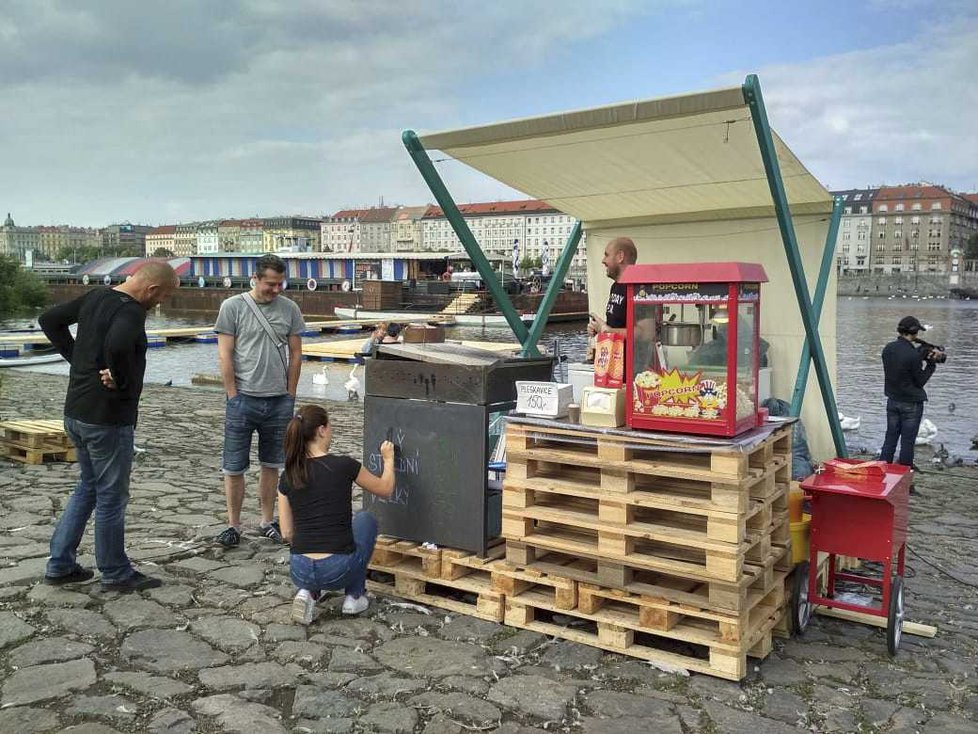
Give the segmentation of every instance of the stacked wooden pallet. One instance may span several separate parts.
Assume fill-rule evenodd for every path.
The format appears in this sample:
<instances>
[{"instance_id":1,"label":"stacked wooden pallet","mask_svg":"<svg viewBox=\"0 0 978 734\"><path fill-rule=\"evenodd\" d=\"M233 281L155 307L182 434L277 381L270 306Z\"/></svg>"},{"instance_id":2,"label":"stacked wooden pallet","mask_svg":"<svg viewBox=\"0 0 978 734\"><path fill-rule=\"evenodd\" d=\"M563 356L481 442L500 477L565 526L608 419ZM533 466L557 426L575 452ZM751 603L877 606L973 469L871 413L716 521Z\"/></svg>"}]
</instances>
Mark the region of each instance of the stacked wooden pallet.
<instances>
[{"instance_id":1,"label":"stacked wooden pallet","mask_svg":"<svg viewBox=\"0 0 978 734\"><path fill-rule=\"evenodd\" d=\"M55 461L76 461L76 452L65 433L62 420L14 420L0 423L0 456L27 464L38 464Z\"/></svg>"},{"instance_id":2,"label":"stacked wooden pallet","mask_svg":"<svg viewBox=\"0 0 978 734\"><path fill-rule=\"evenodd\" d=\"M771 649L772 631L785 613L785 575L790 566L787 490L790 479L791 426L783 426L748 448L723 443L692 445L647 438L640 434L557 427L530 421L509 423L507 430L507 470L503 496L503 528L507 560L514 568L578 582L576 608L557 608L548 591L531 587L506 596L506 622L664 664L733 679L746 675L746 656L764 657ZM576 618L578 628L554 624L550 618L555 613Z\"/></svg>"}]
</instances>

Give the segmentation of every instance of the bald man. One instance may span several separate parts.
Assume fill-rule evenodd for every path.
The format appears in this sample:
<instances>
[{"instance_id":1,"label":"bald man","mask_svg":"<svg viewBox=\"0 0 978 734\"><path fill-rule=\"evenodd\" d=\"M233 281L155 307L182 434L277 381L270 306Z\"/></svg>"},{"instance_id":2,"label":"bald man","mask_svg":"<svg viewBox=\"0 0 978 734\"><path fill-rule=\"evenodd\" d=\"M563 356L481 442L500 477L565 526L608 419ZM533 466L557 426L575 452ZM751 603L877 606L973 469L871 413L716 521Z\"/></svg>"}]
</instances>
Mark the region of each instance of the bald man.
<instances>
[{"instance_id":1,"label":"bald man","mask_svg":"<svg viewBox=\"0 0 978 734\"><path fill-rule=\"evenodd\" d=\"M134 568L125 551L125 518L133 453L133 439L146 362L147 341L145 331L146 312L167 298L179 285L179 277L166 262L150 261L137 271L130 280L113 288L96 287L77 299L51 308L40 317L39 325L71 366L64 410L64 427L77 452L80 479L63 511L51 539L45 581L53 586L90 580L95 572L79 565L76 560L78 546L90 516L95 513L95 556L103 591L131 592L158 587L162 581L146 576ZM75 338L68 329L71 324L78 324Z\"/></svg>"},{"instance_id":2,"label":"bald man","mask_svg":"<svg viewBox=\"0 0 978 734\"><path fill-rule=\"evenodd\" d=\"M626 237L619 237L610 241L606 246L602 263L606 270L606 275L614 281L609 296L604 320L592 314L588 327L589 337L601 332L625 334L627 321L626 286L618 282L625 267L637 262L637 250L633 241Z\"/></svg>"}]
</instances>

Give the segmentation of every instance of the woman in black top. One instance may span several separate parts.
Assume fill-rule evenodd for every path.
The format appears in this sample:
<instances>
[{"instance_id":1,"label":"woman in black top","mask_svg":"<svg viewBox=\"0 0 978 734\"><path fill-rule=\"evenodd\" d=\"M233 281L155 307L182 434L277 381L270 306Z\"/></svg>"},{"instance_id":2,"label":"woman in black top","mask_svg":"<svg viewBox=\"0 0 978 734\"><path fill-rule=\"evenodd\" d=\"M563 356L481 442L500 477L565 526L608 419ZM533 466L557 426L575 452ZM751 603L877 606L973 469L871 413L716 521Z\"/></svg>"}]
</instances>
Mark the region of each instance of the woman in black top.
<instances>
[{"instance_id":1,"label":"woman in black top","mask_svg":"<svg viewBox=\"0 0 978 734\"><path fill-rule=\"evenodd\" d=\"M322 590L345 589L346 595L342 608L343 614L360 614L369 604L365 587L367 566L372 555L377 535L377 520L365 510L352 517L352 485L354 481L364 489L380 497L389 497L394 491L394 451L392 442L385 441L380 448L384 466L382 476L378 478L353 458L329 454L332 437L332 428L326 410L316 405L302 406L289 424L285 438L285 469L280 482L278 498L279 515L283 537L291 544L291 576L298 589L292 608L292 618L303 625L311 623L316 600Z\"/></svg>"}]
</instances>

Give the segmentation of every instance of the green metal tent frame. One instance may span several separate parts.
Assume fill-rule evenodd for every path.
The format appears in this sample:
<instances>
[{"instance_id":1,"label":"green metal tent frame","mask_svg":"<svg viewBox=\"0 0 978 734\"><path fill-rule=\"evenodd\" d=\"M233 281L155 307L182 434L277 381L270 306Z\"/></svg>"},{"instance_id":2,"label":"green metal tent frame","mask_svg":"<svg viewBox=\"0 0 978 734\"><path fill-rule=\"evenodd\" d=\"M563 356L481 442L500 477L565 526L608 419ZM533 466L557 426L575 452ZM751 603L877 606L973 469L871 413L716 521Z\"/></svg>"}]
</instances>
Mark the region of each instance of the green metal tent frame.
<instances>
[{"instance_id":1,"label":"green metal tent frame","mask_svg":"<svg viewBox=\"0 0 978 734\"><path fill-rule=\"evenodd\" d=\"M764 166L806 336L791 404L791 415L799 416L810 370L813 363L837 455L844 458L848 455L823 348L818 332L818 325L833 259L834 245L842 208L840 199L835 200L817 282L814 305L809 289L758 78L753 74L747 76L742 86L745 102L750 110L760 152ZM521 344L523 356L539 356L537 344L583 234L580 222L574 227L556 264L554 275L547 288L531 327L527 329L501 285L496 280L490 265L414 130L405 130L402 135L402 142L486 285L496 304Z\"/></svg>"}]
</instances>

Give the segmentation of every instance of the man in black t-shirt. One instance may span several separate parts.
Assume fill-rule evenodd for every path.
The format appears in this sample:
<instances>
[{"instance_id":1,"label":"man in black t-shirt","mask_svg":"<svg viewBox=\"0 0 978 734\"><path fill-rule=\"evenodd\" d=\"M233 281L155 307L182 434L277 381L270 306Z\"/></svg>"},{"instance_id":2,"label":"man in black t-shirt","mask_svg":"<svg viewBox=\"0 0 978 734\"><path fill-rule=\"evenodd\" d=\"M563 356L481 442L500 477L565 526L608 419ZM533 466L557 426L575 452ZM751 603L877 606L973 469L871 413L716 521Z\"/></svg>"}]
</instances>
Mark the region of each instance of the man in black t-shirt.
<instances>
[{"instance_id":1,"label":"man in black t-shirt","mask_svg":"<svg viewBox=\"0 0 978 734\"><path fill-rule=\"evenodd\" d=\"M605 267L607 276L614 281L609 296L604 320L592 314L588 327L588 335L593 336L600 332L625 334L627 322L627 287L618 281L625 267L637 262L637 250L633 241L626 237L619 237L610 241L606 246L602 263Z\"/></svg>"},{"instance_id":2,"label":"man in black t-shirt","mask_svg":"<svg viewBox=\"0 0 978 734\"><path fill-rule=\"evenodd\" d=\"M48 338L70 364L69 380L64 409L65 431L76 448L80 479L63 511L51 539L45 582L54 585L86 581L95 573L76 562L77 549L90 516L95 513L95 554L103 591L129 592L158 587L161 582L135 570L125 551L125 517L133 452L133 438L145 370L147 342L144 330L146 311L164 300L179 286L179 278L166 262L149 261L127 281L113 288L97 288L70 302L52 307L38 321ZM69 325L78 324L76 336L71 336Z\"/></svg>"}]
</instances>

